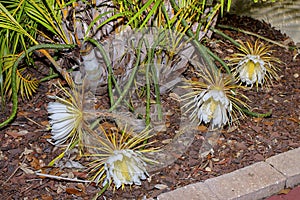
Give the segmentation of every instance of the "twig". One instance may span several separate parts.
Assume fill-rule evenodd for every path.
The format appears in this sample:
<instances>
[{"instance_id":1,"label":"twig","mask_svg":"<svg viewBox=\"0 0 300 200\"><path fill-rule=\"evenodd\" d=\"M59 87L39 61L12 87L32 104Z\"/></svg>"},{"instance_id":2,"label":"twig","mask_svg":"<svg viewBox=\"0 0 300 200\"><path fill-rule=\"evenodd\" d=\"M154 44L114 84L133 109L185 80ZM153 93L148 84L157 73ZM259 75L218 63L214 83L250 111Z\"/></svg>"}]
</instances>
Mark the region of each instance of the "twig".
<instances>
[{"instance_id":1,"label":"twig","mask_svg":"<svg viewBox=\"0 0 300 200\"><path fill-rule=\"evenodd\" d=\"M69 181L78 182L87 183L91 183L91 181L86 180L82 180L75 178L74 179L70 178L63 177L47 174L42 173L38 172L36 172L35 173L37 176L41 176L54 179L61 180Z\"/></svg>"},{"instance_id":2,"label":"twig","mask_svg":"<svg viewBox=\"0 0 300 200\"><path fill-rule=\"evenodd\" d=\"M26 116L24 116L26 119L40 127L44 129L45 127L46 129L46 127L38 123Z\"/></svg>"},{"instance_id":3,"label":"twig","mask_svg":"<svg viewBox=\"0 0 300 200\"><path fill-rule=\"evenodd\" d=\"M1 186L2 186L8 182L14 175L18 170L19 168L20 170L20 166L18 166L14 171L8 178L5 182L3 182ZM25 161L25 156L22 162L22 165Z\"/></svg>"}]
</instances>

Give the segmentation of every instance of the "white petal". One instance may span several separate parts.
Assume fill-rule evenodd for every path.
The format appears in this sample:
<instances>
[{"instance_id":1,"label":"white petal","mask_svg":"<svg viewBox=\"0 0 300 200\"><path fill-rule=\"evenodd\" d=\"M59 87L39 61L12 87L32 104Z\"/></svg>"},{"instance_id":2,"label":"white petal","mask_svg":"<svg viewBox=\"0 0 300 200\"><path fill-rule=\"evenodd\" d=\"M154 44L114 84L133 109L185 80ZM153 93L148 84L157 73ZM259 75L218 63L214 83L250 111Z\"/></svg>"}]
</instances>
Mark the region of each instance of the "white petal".
<instances>
[{"instance_id":1,"label":"white petal","mask_svg":"<svg viewBox=\"0 0 300 200\"><path fill-rule=\"evenodd\" d=\"M50 102L48 105L47 109L49 113L64 112L68 111L67 110L67 106L64 104L57 102Z\"/></svg>"},{"instance_id":2,"label":"white petal","mask_svg":"<svg viewBox=\"0 0 300 200\"><path fill-rule=\"evenodd\" d=\"M70 118L72 119L68 119L59 121L55 120L51 120L50 123L52 125L52 129L60 129L64 127L69 125L69 124L73 126L75 126L75 124L76 118Z\"/></svg>"},{"instance_id":3,"label":"white petal","mask_svg":"<svg viewBox=\"0 0 300 200\"><path fill-rule=\"evenodd\" d=\"M74 127L72 124L69 124L63 127L55 127L55 125L58 126L58 124L55 124L52 128L51 135L52 133L52 139L57 140L67 137L70 132L71 132Z\"/></svg>"},{"instance_id":4,"label":"white petal","mask_svg":"<svg viewBox=\"0 0 300 200\"><path fill-rule=\"evenodd\" d=\"M55 122L53 123L67 120L70 120L76 118L76 115L72 114L74 113L69 113L63 112L65 113L56 113L49 116L49 118L53 121Z\"/></svg>"},{"instance_id":5,"label":"white petal","mask_svg":"<svg viewBox=\"0 0 300 200\"><path fill-rule=\"evenodd\" d=\"M213 121L213 126L215 126L219 128L221 126L222 122L222 118L223 114L222 116L222 111L219 104L218 104L215 111Z\"/></svg>"}]
</instances>

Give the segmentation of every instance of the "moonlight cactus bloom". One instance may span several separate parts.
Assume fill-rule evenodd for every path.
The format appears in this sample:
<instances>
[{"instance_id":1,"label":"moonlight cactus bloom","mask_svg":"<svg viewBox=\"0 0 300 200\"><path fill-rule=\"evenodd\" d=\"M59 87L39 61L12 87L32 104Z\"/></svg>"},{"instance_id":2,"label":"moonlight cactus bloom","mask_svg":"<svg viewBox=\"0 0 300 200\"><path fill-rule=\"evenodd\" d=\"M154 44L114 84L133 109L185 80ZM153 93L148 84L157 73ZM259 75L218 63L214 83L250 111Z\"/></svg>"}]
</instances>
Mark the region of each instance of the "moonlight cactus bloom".
<instances>
[{"instance_id":1,"label":"moonlight cactus bloom","mask_svg":"<svg viewBox=\"0 0 300 200\"><path fill-rule=\"evenodd\" d=\"M146 164L141 157L141 154L132 150L128 149L125 149L121 150L115 150L111 156L107 159L105 163L104 168L106 172L106 178L104 182L103 181L103 186L112 181L110 180L112 179L117 189L121 186L125 185L126 184L133 185L131 184L141 185L141 180L145 180L148 175L147 171L146 170Z\"/></svg>"},{"instance_id":2,"label":"moonlight cactus bloom","mask_svg":"<svg viewBox=\"0 0 300 200\"><path fill-rule=\"evenodd\" d=\"M116 188L125 187L125 185L141 185L141 180L145 180L148 175L147 170L147 165L157 163L155 160L146 157L146 153L153 153L159 149L155 147L148 147L148 145L155 143L147 141L153 136L150 134L151 130L144 130L138 133L134 133L126 130L126 126L124 129L113 129L105 130L101 125L97 131L98 133L94 132L95 138L93 145L88 145L87 148L91 154L85 154L84 156L92 158L88 169L90 175L92 175L91 179L97 184L101 182L103 186L110 185L112 182Z\"/></svg>"},{"instance_id":3,"label":"moonlight cactus bloom","mask_svg":"<svg viewBox=\"0 0 300 200\"><path fill-rule=\"evenodd\" d=\"M212 129L221 128L225 125L237 120L238 120L238 114L243 117L242 108L248 108L247 104L237 97L241 97L245 99L248 98L237 91L237 90L245 87L236 84L236 80L231 75L227 74L222 74L220 70L216 69L211 69L208 67L198 67L199 71L196 72L196 74L199 79L198 81L192 80L187 80L186 82L188 85L182 87L192 89L193 91L183 95L183 101L187 101L183 107L188 109L184 112L189 115L192 120L198 120L199 124L203 123L207 124L210 123Z\"/></svg>"},{"instance_id":4,"label":"moonlight cactus bloom","mask_svg":"<svg viewBox=\"0 0 300 200\"><path fill-rule=\"evenodd\" d=\"M202 91L199 95L196 96L194 100L196 109L193 111L192 115L197 115L199 122L210 123L211 121L212 128L219 128L226 124L229 120L229 116L232 110L232 104L231 102L227 97L223 90L212 89L214 90L206 90Z\"/></svg>"},{"instance_id":5,"label":"moonlight cactus bloom","mask_svg":"<svg viewBox=\"0 0 300 200\"><path fill-rule=\"evenodd\" d=\"M82 112L68 102L64 100L60 99L62 101L58 102L50 102L47 109L49 114L50 114L49 118L51 119L50 123L52 130L51 129L52 138L56 142L53 144L57 145L62 144L77 130L78 130L81 123L82 117Z\"/></svg>"},{"instance_id":6,"label":"moonlight cactus bloom","mask_svg":"<svg viewBox=\"0 0 300 200\"><path fill-rule=\"evenodd\" d=\"M278 79L277 71L280 69L273 64L280 64L281 62L280 60L270 55L274 51L271 51L269 46L260 42L257 39L254 45L249 42L244 43L240 41L240 53L235 53L230 57L225 59L229 61L228 65L234 66L232 69L234 76L235 76L248 86L248 85L253 86L254 83L258 88L258 85L262 85L266 82L272 83L272 78Z\"/></svg>"},{"instance_id":7,"label":"moonlight cactus bloom","mask_svg":"<svg viewBox=\"0 0 300 200\"><path fill-rule=\"evenodd\" d=\"M54 95L55 102L49 102L47 110L48 110L51 128L52 139L54 140L54 145L59 145L63 144L70 138L69 146L75 142L78 142L79 148L81 151L87 139L85 131L87 125L86 120L94 117L95 113L93 110L94 103L89 99L93 99L93 95L88 92L84 91L84 86L74 86L70 91L66 88L59 85L65 99Z\"/></svg>"},{"instance_id":8,"label":"moonlight cactus bloom","mask_svg":"<svg viewBox=\"0 0 300 200\"><path fill-rule=\"evenodd\" d=\"M254 83L263 84L265 75L267 70L266 71L265 62L257 55L248 55L238 63L237 68L237 72L241 81L246 83L248 85L253 85Z\"/></svg>"}]
</instances>

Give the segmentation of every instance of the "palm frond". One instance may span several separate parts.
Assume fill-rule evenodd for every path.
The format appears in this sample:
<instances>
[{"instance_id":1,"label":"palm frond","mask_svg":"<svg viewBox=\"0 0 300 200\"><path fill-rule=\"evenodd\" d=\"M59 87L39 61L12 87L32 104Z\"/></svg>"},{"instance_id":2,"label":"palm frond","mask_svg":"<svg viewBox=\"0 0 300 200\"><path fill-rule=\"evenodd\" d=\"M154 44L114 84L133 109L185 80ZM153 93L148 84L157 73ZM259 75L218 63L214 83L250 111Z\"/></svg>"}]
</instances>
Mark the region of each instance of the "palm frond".
<instances>
[{"instance_id":1,"label":"palm frond","mask_svg":"<svg viewBox=\"0 0 300 200\"><path fill-rule=\"evenodd\" d=\"M26 68L21 68L23 69L17 70L17 89L20 93L23 100L26 99L24 98L30 99L30 98L36 91L38 87L39 83L39 81L30 74L29 74L25 72Z\"/></svg>"},{"instance_id":2,"label":"palm frond","mask_svg":"<svg viewBox=\"0 0 300 200\"><path fill-rule=\"evenodd\" d=\"M20 68L22 69L17 70L17 76L16 82L17 86L17 90L20 94L23 100L25 100L25 98L29 99L36 90L39 84L39 81L26 71L26 67ZM8 56L4 57L4 62L1 62L2 68L2 73L4 80L3 82L4 94L8 99L11 97L12 92L11 83L12 67L14 63L17 59L19 57L15 56L11 55L12 56Z\"/></svg>"},{"instance_id":3,"label":"palm frond","mask_svg":"<svg viewBox=\"0 0 300 200\"><path fill-rule=\"evenodd\" d=\"M61 25L62 23L62 12L54 1L52 5L51 5L49 0L45 1L43 1L29 0L24 9L25 9L26 15L27 15L34 21L38 23L44 27L49 31L50 31L55 35L62 39L63 40L65 44L69 44L71 42L67 40L66 34Z\"/></svg>"}]
</instances>

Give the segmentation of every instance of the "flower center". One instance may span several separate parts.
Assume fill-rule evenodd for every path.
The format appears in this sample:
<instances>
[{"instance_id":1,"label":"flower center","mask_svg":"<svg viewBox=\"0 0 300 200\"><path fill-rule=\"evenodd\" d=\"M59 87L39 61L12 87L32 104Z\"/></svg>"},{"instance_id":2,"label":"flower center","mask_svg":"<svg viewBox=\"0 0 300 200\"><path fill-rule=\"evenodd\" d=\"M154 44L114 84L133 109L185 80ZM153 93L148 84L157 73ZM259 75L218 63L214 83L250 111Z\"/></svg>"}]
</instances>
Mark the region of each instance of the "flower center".
<instances>
[{"instance_id":1,"label":"flower center","mask_svg":"<svg viewBox=\"0 0 300 200\"><path fill-rule=\"evenodd\" d=\"M255 71L256 64L252 61L250 59L247 64L247 70L250 78L251 77L252 77Z\"/></svg>"},{"instance_id":2,"label":"flower center","mask_svg":"<svg viewBox=\"0 0 300 200\"><path fill-rule=\"evenodd\" d=\"M118 177L118 178L123 179L125 179L125 181L129 181L131 180L131 176L129 172L128 166L128 162L130 162L129 158L128 157L123 155L123 159L121 160L119 160L115 161L115 169L119 171L121 173L122 177Z\"/></svg>"},{"instance_id":3,"label":"flower center","mask_svg":"<svg viewBox=\"0 0 300 200\"><path fill-rule=\"evenodd\" d=\"M210 98L209 102L208 100L207 103L209 107L210 112L209 117L210 119L214 117L213 116L215 112L218 102L213 99L215 98Z\"/></svg>"}]
</instances>

